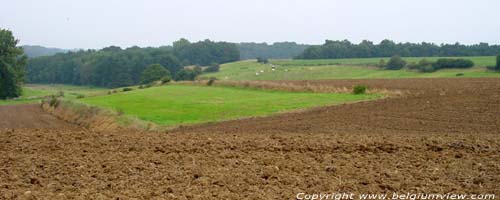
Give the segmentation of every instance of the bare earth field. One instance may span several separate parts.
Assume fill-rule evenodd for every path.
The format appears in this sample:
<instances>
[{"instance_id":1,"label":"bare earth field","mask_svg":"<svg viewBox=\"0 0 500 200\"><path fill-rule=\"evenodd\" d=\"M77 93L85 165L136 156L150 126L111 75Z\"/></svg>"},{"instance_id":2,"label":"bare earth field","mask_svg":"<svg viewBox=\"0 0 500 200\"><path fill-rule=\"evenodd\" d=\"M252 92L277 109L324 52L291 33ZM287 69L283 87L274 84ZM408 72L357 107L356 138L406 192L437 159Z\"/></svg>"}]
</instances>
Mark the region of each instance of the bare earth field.
<instances>
[{"instance_id":1,"label":"bare earth field","mask_svg":"<svg viewBox=\"0 0 500 200\"><path fill-rule=\"evenodd\" d=\"M326 85L338 87L347 87L362 83L374 88L395 89L409 92L407 96L373 101L319 108L303 112L185 127L167 133L122 131L97 132L75 127L54 119L50 119L59 125L46 127L37 117L32 118L33 124L22 122L0 123L0 199L34 198L43 199L295 199L298 192L313 193L347 192L360 193L449 193L486 193L500 195L500 79L421 79L302 81L293 83ZM44 114L36 107L23 106L7 108L0 107L0 115L23 119Z\"/></svg>"}]
</instances>

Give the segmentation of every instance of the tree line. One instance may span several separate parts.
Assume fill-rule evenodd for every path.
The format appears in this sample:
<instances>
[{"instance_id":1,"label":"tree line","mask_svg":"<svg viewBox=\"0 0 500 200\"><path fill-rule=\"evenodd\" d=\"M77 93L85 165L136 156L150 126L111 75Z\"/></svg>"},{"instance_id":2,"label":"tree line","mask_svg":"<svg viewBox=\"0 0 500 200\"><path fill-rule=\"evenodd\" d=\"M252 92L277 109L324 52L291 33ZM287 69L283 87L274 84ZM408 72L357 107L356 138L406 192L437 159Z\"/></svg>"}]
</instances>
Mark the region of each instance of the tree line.
<instances>
[{"instance_id":1,"label":"tree line","mask_svg":"<svg viewBox=\"0 0 500 200\"><path fill-rule=\"evenodd\" d=\"M458 43L452 44L443 44L439 45L432 43L428 43L424 42L420 43L396 43L393 41L386 39L377 44L367 40L364 40L358 44L354 44L347 40L337 41L328 40L322 45L311 46L303 51L301 54L295 57L297 59L325 59L348 58L359 58L382 57L390 57L394 55L398 55L404 57L426 57L439 56L443 57L460 56L492 56L500 54L500 45L490 45L487 43L482 43L470 45L466 45Z\"/></svg>"},{"instance_id":2,"label":"tree line","mask_svg":"<svg viewBox=\"0 0 500 200\"><path fill-rule=\"evenodd\" d=\"M105 87L119 87L138 84L142 82L141 77L144 70L149 66L154 64L158 64L165 68L177 80L181 80L187 78L191 79L191 74L199 74L197 69L190 70L182 68L183 66L194 65L216 65L213 63L225 63L239 60L239 52L235 44L224 42L215 42L208 40L192 43L182 38L181 40L174 42L173 46L166 46L157 48L147 47L149 48L132 47L124 49L114 46L107 47L100 50L82 50L75 52L59 53L55 55L33 58L28 61L27 70L27 81L31 83L55 83L81 85L89 85Z\"/></svg>"},{"instance_id":3,"label":"tree line","mask_svg":"<svg viewBox=\"0 0 500 200\"><path fill-rule=\"evenodd\" d=\"M236 44L240 52L240 60L260 58L271 59L289 59L294 57L300 54L307 48L312 45L299 44L292 42L277 42L272 44L262 43L256 43L250 42L252 43L242 43Z\"/></svg>"}]
</instances>

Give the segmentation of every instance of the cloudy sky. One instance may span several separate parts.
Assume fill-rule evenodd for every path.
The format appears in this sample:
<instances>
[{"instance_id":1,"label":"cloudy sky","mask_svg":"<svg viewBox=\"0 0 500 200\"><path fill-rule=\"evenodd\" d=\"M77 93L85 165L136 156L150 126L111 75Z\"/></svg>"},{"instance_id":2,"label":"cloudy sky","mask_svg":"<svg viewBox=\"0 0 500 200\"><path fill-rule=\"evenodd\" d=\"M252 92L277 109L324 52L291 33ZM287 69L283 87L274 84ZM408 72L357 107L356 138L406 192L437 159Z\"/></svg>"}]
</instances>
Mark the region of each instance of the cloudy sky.
<instances>
[{"instance_id":1,"label":"cloudy sky","mask_svg":"<svg viewBox=\"0 0 500 200\"><path fill-rule=\"evenodd\" d=\"M171 0L10 0L4 0L0 14L0 27L12 30L21 43L63 48L100 48L112 45L126 47L137 45L142 47L167 45L180 38L186 38L193 41L202 40L207 38L219 41L244 42L254 41L258 42L295 41L299 43L316 44L323 43L325 39L339 40L346 39L356 42L366 39L378 42L386 37L399 42L418 42L425 41L439 43L450 43L459 42L468 44L482 42L500 44L500 1L496 0L349 0Z\"/></svg>"}]
</instances>

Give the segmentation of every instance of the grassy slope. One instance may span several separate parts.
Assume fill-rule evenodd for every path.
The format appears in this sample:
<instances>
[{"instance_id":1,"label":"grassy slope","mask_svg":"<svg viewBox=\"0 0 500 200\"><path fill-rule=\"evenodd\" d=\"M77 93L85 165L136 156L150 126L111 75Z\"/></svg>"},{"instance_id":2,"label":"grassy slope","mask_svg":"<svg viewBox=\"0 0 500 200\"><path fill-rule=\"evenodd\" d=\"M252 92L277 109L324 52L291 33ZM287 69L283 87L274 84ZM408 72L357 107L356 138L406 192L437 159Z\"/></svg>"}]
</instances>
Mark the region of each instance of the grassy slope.
<instances>
[{"instance_id":1,"label":"grassy slope","mask_svg":"<svg viewBox=\"0 0 500 200\"><path fill-rule=\"evenodd\" d=\"M21 97L17 99L7 100L0 100L0 105L17 104L28 103L32 103L39 102L43 97L57 94L60 90L64 92L65 99L74 99L80 94L87 96L90 96L100 94L105 94L108 89L102 88L90 87L82 86L78 86L55 84L51 85L37 84L28 84L23 87L23 93Z\"/></svg>"},{"instance_id":2,"label":"grassy slope","mask_svg":"<svg viewBox=\"0 0 500 200\"><path fill-rule=\"evenodd\" d=\"M156 87L111 95L86 98L79 100L85 103L115 109L121 111L128 115L136 116L140 119L154 122L158 124L167 126L185 124L226 120L252 116L260 116L289 110L341 103L366 99L377 98L378 95L327 94L311 93L294 93L278 91L269 91L223 87L192 86L180 85L169 85L171 86Z\"/></svg>"},{"instance_id":3,"label":"grassy slope","mask_svg":"<svg viewBox=\"0 0 500 200\"><path fill-rule=\"evenodd\" d=\"M359 79L382 78L413 78L436 77L456 77L456 73L464 73L464 77L500 77L500 73L488 72L484 66L494 65L495 61L495 57L468 57L475 62L476 66L470 69L446 69L431 73L421 73L404 69L402 70L385 70L374 68L365 65L376 65L381 58L342 59L322 60L272 60L271 62L279 66L276 71L272 71L269 64L259 64L252 60L243 61L225 64L221 66L220 72L201 75L207 77L216 77L221 80L303 80L326 79ZM417 61L423 58L404 58L408 61ZM432 61L438 58L425 58ZM257 77L256 72L260 73ZM264 73L260 72L262 69Z\"/></svg>"}]
</instances>

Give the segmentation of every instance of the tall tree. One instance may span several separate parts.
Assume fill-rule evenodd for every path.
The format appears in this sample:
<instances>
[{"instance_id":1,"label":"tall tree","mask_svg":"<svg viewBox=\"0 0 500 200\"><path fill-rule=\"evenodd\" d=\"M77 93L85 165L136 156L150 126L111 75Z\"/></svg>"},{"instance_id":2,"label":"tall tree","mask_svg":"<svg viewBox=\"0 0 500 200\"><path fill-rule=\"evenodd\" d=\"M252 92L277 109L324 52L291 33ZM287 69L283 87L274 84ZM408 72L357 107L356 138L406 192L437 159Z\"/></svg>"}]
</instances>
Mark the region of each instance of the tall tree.
<instances>
[{"instance_id":1,"label":"tall tree","mask_svg":"<svg viewBox=\"0 0 500 200\"><path fill-rule=\"evenodd\" d=\"M17 46L18 42L14 37L10 30L2 29L0 27L0 99L10 98L17 97L21 95L21 84L23 83L25 74L24 69L26 62L27 58L24 54L22 48Z\"/></svg>"}]
</instances>

